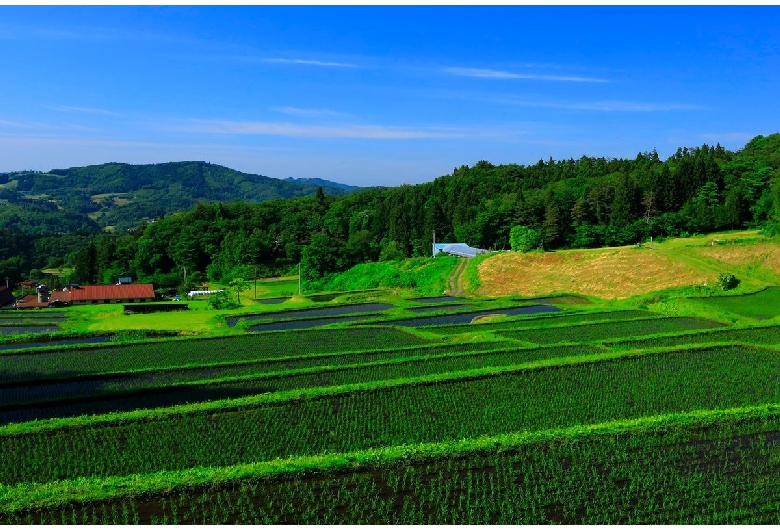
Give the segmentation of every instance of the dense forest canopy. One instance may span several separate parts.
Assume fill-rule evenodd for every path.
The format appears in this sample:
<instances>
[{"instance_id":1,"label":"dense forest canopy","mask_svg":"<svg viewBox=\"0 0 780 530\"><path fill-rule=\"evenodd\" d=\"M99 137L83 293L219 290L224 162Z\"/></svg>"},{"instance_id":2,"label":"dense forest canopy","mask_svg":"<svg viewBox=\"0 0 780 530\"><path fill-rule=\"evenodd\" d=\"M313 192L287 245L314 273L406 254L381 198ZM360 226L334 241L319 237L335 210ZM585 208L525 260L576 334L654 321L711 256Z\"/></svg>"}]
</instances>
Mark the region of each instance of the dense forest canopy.
<instances>
[{"instance_id":1,"label":"dense forest canopy","mask_svg":"<svg viewBox=\"0 0 780 530\"><path fill-rule=\"evenodd\" d=\"M179 286L185 266L194 282L281 273L302 262L305 280L310 283L361 262L429 255L433 231L438 241L457 241L488 249L509 249L512 227L522 226L537 233L540 248L548 250L633 244L654 236L672 236L760 226L776 231L780 223L780 134L754 137L742 150L730 152L719 145L680 149L665 161L655 151L638 154L634 159L583 158L540 161L533 165L495 165L481 160L472 167L461 166L448 175L425 184L366 189L338 198L319 189L315 196L269 201L253 205L244 202L201 204L188 211L169 216L122 235L110 234L82 235L48 254L35 249L51 240L36 236L32 252L22 252L11 243L20 236L7 232L0 236L0 255L17 257L27 266L43 267L42 260L75 264L75 279L84 282L115 281L116 275L127 275L162 286Z\"/></svg>"}]
</instances>

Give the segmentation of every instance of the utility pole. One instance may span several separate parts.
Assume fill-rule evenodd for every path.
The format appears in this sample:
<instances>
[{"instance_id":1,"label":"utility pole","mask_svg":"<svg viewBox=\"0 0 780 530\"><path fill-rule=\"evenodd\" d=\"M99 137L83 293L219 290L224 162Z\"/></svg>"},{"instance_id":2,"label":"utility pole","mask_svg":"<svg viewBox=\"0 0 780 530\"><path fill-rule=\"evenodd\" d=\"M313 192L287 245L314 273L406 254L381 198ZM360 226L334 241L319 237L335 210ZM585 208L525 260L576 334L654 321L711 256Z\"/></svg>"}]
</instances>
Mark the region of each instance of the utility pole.
<instances>
[{"instance_id":1,"label":"utility pole","mask_svg":"<svg viewBox=\"0 0 780 530\"><path fill-rule=\"evenodd\" d=\"M184 271L183 282L186 286L187 280L187 275L186 266L184 266L183 269Z\"/></svg>"},{"instance_id":2,"label":"utility pole","mask_svg":"<svg viewBox=\"0 0 780 530\"><path fill-rule=\"evenodd\" d=\"M298 270L298 276L299 296L302 295L301 280L301 264L299 261Z\"/></svg>"},{"instance_id":3,"label":"utility pole","mask_svg":"<svg viewBox=\"0 0 780 530\"><path fill-rule=\"evenodd\" d=\"M254 298L257 299L257 268L255 265L254 276Z\"/></svg>"},{"instance_id":4,"label":"utility pole","mask_svg":"<svg viewBox=\"0 0 780 530\"><path fill-rule=\"evenodd\" d=\"M435 259L436 253L436 243L435 230L433 230L433 238L432 257L434 257Z\"/></svg>"}]
</instances>

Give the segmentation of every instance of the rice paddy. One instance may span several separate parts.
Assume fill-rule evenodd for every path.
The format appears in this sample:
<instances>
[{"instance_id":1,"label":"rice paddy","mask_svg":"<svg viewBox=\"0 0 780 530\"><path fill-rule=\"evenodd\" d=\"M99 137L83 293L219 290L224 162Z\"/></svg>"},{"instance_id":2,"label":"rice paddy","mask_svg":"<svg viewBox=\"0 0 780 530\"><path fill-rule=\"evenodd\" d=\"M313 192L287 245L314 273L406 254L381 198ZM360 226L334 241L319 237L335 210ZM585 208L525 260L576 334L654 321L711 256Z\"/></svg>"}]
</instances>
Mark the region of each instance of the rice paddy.
<instances>
[{"instance_id":1,"label":"rice paddy","mask_svg":"<svg viewBox=\"0 0 780 530\"><path fill-rule=\"evenodd\" d=\"M633 306L617 306L569 296L518 301L451 298L379 299L360 304L320 303L324 306L228 316L233 327L242 319L258 321L230 328L229 337L149 337L127 342L90 343L108 337L60 338L0 344L25 350L0 353L0 524L561 524L777 524L780 520L780 478L780 329L771 311L779 291L768 289L757 294L691 300L691 304L710 304L718 313L666 315ZM717 317L726 312L769 321L746 325Z\"/></svg>"}]
</instances>

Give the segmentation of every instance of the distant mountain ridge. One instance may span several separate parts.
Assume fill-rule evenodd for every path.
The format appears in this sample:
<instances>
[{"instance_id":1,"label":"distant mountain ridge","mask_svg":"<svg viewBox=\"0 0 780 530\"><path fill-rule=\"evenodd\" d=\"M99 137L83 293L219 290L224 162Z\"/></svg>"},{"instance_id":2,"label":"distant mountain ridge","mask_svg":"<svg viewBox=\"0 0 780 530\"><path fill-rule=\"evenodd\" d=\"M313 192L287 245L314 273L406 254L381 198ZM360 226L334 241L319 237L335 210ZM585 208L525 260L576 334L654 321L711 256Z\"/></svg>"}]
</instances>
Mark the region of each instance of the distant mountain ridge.
<instances>
[{"instance_id":1,"label":"distant mountain ridge","mask_svg":"<svg viewBox=\"0 0 780 530\"><path fill-rule=\"evenodd\" d=\"M108 227L127 229L148 220L190 209L201 202L261 202L271 200L315 195L320 186L326 195L341 196L361 188L320 179L278 179L256 174L248 174L222 166L200 161L186 161L140 165L113 163L52 170L48 172L17 172L0 174L0 228L37 233L51 231L51 216L63 217L62 231L93 230Z\"/></svg>"},{"instance_id":2,"label":"distant mountain ridge","mask_svg":"<svg viewBox=\"0 0 780 530\"><path fill-rule=\"evenodd\" d=\"M358 191L361 187L339 183L319 178L298 178L288 177L283 180L301 184L308 184L316 186L320 186L324 189L329 188L337 188L347 192Z\"/></svg>"}]
</instances>

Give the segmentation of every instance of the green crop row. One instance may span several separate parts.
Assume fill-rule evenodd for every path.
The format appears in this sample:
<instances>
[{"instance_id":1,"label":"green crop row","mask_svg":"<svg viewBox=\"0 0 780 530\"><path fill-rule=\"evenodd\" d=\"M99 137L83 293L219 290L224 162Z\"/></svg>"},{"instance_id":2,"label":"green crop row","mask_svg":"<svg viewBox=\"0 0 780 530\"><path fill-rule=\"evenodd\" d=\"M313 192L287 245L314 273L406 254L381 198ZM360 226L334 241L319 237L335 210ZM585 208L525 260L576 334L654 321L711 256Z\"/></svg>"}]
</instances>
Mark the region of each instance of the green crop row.
<instances>
[{"instance_id":1,"label":"green crop row","mask_svg":"<svg viewBox=\"0 0 780 530\"><path fill-rule=\"evenodd\" d=\"M488 332L567 325L608 321L614 322L618 321L647 318L654 315L648 311L638 310L625 310L621 311L613 311L595 312L538 314L533 316L517 317L513 320L490 323L483 323L448 325L427 327L426 331L442 334L454 334L470 332Z\"/></svg>"},{"instance_id":2,"label":"green crop row","mask_svg":"<svg viewBox=\"0 0 780 530\"><path fill-rule=\"evenodd\" d=\"M2 381L21 381L56 378L70 378L92 374L146 370L158 370L172 367L255 360L331 352L368 350L419 345L428 341L399 330L383 328L354 328L356 329L301 330L209 339L176 340L102 347L41 353L36 352L2 356Z\"/></svg>"},{"instance_id":3,"label":"green crop row","mask_svg":"<svg viewBox=\"0 0 780 530\"><path fill-rule=\"evenodd\" d=\"M328 387L394 379L414 378L422 376L496 367L518 366L535 361L593 355L600 351L595 348L585 345L524 349L514 348L495 351L475 351L451 352L419 357L404 357L358 364L323 367L249 376L237 381L214 380L210 386L217 388L225 386L234 389L247 389L252 394L317 387Z\"/></svg>"},{"instance_id":4,"label":"green crop row","mask_svg":"<svg viewBox=\"0 0 780 530\"><path fill-rule=\"evenodd\" d=\"M0 423L27 421L37 419L166 406L177 403L185 403L305 388L344 385L389 379L406 378L479 368L509 366L554 358L592 355L600 350L581 345L525 349L512 348L495 351L473 351L478 344L464 344L445 348L413 349L390 351L396 358L373 354L363 354L354 359L346 355L329 358L333 361L345 363L304 368L289 368L279 372L254 371L254 366L194 371L190 373L178 371L158 374L144 374L138 377L111 378L44 385L33 385L0 389L0 403L4 404L0 413ZM17 410L20 404L38 405ZM345 364L351 360L362 360L360 364ZM245 373L238 372L238 368L243 368ZM84 401L88 396L96 399Z\"/></svg>"},{"instance_id":5,"label":"green crop row","mask_svg":"<svg viewBox=\"0 0 780 530\"><path fill-rule=\"evenodd\" d=\"M550 367L478 378L455 379L423 384L384 382L331 389L308 392L301 390L252 398L256 407L237 408L241 400L185 409L194 413L174 414L148 412L120 415L110 422L97 422L92 419L54 423L71 428L40 429L19 425L0 429L0 460L7 464L0 469L0 483L39 482L93 475L104 476L265 461L288 456L351 451L411 443L444 441L511 432L548 429L679 412L755 405L780 401L780 357L776 352L740 347L722 347L623 357L614 360Z\"/></svg>"},{"instance_id":6,"label":"green crop row","mask_svg":"<svg viewBox=\"0 0 780 530\"><path fill-rule=\"evenodd\" d=\"M252 523L257 524L534 524L551 523L584 524L779 523L780 477L775 471L780 454L777 438L780 422L776 406L726 411L708 411L569 429L465 440L453 443L395 447L380 450L292 459L224 468L205 468L124 477L94 478L19 487L0 487L0 524Z\"/></svg>"},{"instance_id":7,"label":"green crop row","mask_svg":"<svg viewBox=\"0 0 780 530\"><path fill-rule=\"evenodd\" d=\"M729 312L757 319L765 319L775 317L780 315L780 288L776 287L769 287L757 293L745 295L729 296L710 297L698 299L703 303Z\"/></svg>"},{"instance_id":8,"label":"green crop row","mask_svg":"<svg viewBox=\"0 0 780 530\"><path fill-rule=\"evenodd\" d=\"M662 333L667 333L721 327L725 325L715 321L693 317L665 317L648 319L566 326L526 329L522 330L501 332L500 336L537 344L549 344L563 342L580 342L601 341L623 337L632 337Z\"/></svg>"},{"instance_id":9,"label":"green crop row","mask_svg":"<svg viewBox=\"0 0 780 530\"><path fill-rule=\"evenodd\" d=\"M640 339L629 339L611 342L605 342L604 345L615 348L637 349L663 347L670 347L687 344L723 343L728 342L753 344L767 346L780 345L780 326L769 326L752 328L711 330L695 333L690 333L668 336L663 336Z\"/></svg>"},{"instance_id":10,"label":"green crop row","mask_svg":"<svg viewBox=\"0 0 780 530\"><path fill-rule=\"evenodd\" d=\"M280 357L270 357L259 360L229 360L191 365L142 368L133 370L82 373L54 372L43 374L31 372L10 372L2 374L4 381L0 383L0 405L8 395L5 389L34 392L44 396L49 393L59 396L66 396L81 387L93 386L114 389L129 384L130 380L146 377L149 384L155 379L161 384L284 371L318 367L357 364L404 357L414 357L473 351L485 351L509 346L509 341L442 343L356 351L320 352L289 356L280 351ZM34 389L41 386L40 391Z\"/></svg>"},{"instance_id":11,"label":"green crop row","mask_svg":"<svg viewBox=\"0 0 780 530\"><path fill-rule=\"evenodd\" d=\"M53 312L37 311L33 312L25 311L11 311L0 313L0 320L7 319L53 319L51 320L60 319L64 319L67 315L62 312Z\"/></svg>"},{"instance_id":12,"label":"green crop row","mask_svg":"<svg viewBox=\"0 0 780 530\"><path fill-rule=\"evenodd\" d=\"M15 319L5 318L0 320L0 328L13 327L22 327L20 328L29 327L52 326L59 327L60 322L41 319Z\"/></svg>"}]
</instances>

